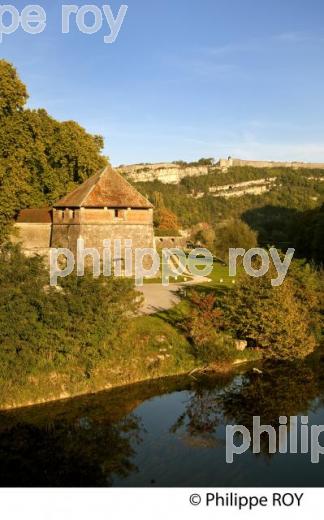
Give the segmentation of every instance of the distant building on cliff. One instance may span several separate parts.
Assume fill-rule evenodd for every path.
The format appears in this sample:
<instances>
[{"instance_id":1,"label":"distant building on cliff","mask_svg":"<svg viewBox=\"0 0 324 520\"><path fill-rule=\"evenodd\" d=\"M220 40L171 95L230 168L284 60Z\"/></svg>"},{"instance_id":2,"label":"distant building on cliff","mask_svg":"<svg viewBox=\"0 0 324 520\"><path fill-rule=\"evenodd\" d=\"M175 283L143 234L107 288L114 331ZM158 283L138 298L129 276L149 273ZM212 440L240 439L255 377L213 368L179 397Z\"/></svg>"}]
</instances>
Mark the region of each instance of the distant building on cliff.
<instances>
[{"instance_id":1,"label":"distant building on cliff","mask_svg":"<svg viewBox=\"0 0 324 520\"><path fill-rule=\"evenodd\" d=\"M215 165L224 171L231 167L242 167L246 166L256 168L282 168L303 169L324 169L324 163L307 163L294 161L292 162L268 161L257 161L240 159L236 158L229 157L226 159L220 159Z\"/></svg>"},{"instance_id":2,"label":"distant building on cliff","mask_svg":"<svg viewBox=\"0 0 324 520\"><path fill-rule=\"evenodd\" d=\"M85 247L96 248L101 253L103 246L103 240L108 239L132 240L132 248L154 248L153 215L153 205L109 165L102 171L91 177L73 191L54 204L52 208L34 209L23 209L18 215L15 226L17 233L16 241L20 242L25 255L47 255L50 247L65 247L76 253L77 238L82 237L85 242Z\"/></svg>"}]
</instances>

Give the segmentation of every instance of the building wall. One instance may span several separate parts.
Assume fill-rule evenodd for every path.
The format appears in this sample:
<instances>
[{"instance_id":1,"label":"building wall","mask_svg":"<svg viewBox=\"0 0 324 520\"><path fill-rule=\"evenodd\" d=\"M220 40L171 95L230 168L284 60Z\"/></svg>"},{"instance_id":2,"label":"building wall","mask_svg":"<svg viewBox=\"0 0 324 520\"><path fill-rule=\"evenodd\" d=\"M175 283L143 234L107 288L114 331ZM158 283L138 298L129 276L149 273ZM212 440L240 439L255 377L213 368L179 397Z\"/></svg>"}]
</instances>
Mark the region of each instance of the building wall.
<instances>
[{"instance_id":1,"label":"building wall","mask_svg":"<svg viewBox=\"0 0 324 520\"><path fill-rule=\"evenodd\" d=\"M77 242L78 238L83 238L85 248L94 248L99 254L102 262L103 256L104 240L111 240L111 247L112 265L120 264L123 269L125 257L125 247L132 247L132 261L134 266L135 250L139 248L146 248L155 249L153 226L150 224L113 223L99 224L92 224L91 223L76 225L53 225L53 234L52 247L65 247L71 250L76 258L77 250ZM143 261L144 268L147 269L151 266L150 256L146 256ZM85 262L85 266L92 266L92 259L90 255ZM119 241L119 245L115 246L115 241ZM126 240L131 241L126 244Z\"/></svg>"},{"instance_id":2,"label":"building wall","mask_svg":"<svg viewBox=\"0 0 324 520\"><path fill-rule=\"evenodd\" d=\"M76 256L77 248L77 241L79 237L84 238L84 248L95 248L99 253L102 259L104 243L103 245L104 240L110 240L112 245L113 250L115 240L120 240L120 244L121 250L120 259L124 259L125 254L124 251L126 239L132 242L127 245L132 247L134 256L136 248L155 248L153 225L153 209L118 209L118 210L102 208L103 209L82 209L79 213L75 213L75 221L69 218L68 210L64 210L64 214L55 212L51 243L51 247L56 247L69 248ZM144 266L148 268L150 264L149 259L145 259ZM65 211L67 215L65 218Z\"/></svg>"},{"instance_id":3,"label":"building wall","mask_svg":"<svg viewBox=\"0 0 324 520\"><path fill-rule=\"evenodd\" d=\"M155 248L153 225L153 209L119 209L103 209L87 209L75 210L69 209L53 211L53 224L18 223L15 225L16 233L13 237L13 241L21 243L24 253L28 255L42 254L48 256L50 247L61 248L66 248L72 251L75 256L77 252L77 241L79 237L84 238L84 247L89 248L95 248L103 258L103 240L110 240L112 245L112 255L114 248L114 241L119 239L121 250L119 260L123 261L125 254L125 245L132 246L134 259L135 248ZM143 263L146 269L150 266L149 256ZM126 240L130 239L131 243L126 244Z\"/></svg>"},{"instance_id":4,"label":"building wall","mask_svg":"<svg viewBox=\"0 0 324 520\"><path fill-rule=\"evenodd\" d=\"M50 223L16 223L14 227L15 231L11 237L13 242L21 244L22 248L27 255L31 255L38 254L43 255L48 253L48 249L51 241L51 227L52 227Z\"/></svg>"}]
</instances>

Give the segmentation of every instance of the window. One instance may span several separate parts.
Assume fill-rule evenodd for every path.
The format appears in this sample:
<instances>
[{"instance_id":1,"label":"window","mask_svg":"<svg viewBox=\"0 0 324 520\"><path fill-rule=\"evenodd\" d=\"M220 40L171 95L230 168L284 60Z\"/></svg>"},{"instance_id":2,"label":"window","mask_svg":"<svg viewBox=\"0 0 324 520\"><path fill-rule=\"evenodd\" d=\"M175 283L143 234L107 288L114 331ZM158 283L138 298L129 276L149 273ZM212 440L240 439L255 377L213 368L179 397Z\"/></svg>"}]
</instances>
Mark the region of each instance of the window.
<instances>
[{"instance_id":1,"label":"window","mask_svg":"<svg viewBox=\"0 0 324 520\"><path fill-rule=\"evenodd\" d=\"M124 217L124 210L120 209L114 209L114 218L117 219L123 219Z\"/></svg>"}]
</instances>

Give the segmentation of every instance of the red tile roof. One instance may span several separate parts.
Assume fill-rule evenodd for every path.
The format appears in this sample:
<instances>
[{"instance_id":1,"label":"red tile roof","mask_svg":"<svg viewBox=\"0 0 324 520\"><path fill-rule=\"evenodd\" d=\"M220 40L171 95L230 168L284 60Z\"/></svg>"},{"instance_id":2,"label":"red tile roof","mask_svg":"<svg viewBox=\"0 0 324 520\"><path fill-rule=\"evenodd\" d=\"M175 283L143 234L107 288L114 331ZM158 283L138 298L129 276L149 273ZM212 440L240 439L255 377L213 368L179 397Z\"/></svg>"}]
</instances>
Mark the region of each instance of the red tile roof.
<instances>
[{"instance_id":1,"label":"red tile roof","mask_svg":"<svg viewBox=\"0 0 324 520\"><path fill-rule=\"evenodd\" d=\"M30 209L24 209L19 212L16 222L20 223L52 223L52 208L43 208L37 209L34 208Z\"/></svg>"},{"instance_id":2,"label":"red tile roof","mask_svg":"<svg viewBox=\"0 0 324 520\"><path fill-rule=\"evenodd\" d=\"M73 191L54 204L54 208L69 208L78 207L98 208L102 207L115 208L153 208L152 204L132 186L118 173L109 166L102 171L96 174L87 180Z\"/></svg>"}]
</instances>

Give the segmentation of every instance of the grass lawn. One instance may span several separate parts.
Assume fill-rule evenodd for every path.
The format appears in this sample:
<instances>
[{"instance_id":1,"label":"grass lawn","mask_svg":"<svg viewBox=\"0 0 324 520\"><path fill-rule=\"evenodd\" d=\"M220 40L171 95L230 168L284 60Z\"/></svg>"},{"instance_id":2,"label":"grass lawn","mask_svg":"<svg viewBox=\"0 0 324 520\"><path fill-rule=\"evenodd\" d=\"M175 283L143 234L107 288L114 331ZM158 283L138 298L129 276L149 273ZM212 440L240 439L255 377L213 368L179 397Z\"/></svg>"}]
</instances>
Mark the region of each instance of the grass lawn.
<instances>
[{"instance_id":1,"label":"grass lawn","mask_svg":"<svg viewBox=\"0 0 324 520\"><path fill-rule=\"evenodd\" d=\"M216 286L220 285L224 285L228 287L234 286L233 281L235 284L235 277L230 277L228 273L229 273L229 267L226 265L221 264L221 263L216 261L213 266L213 270L211 274L209 277L212 281L211 285Z\"/></svg>"},{"instance_id":2,"label":"grass lawn","mask_svg":"<svg viewBox=\"0 0 324 520\"><path fill-rule=\"evenodd\" d=\"M235 277L229 277L229 267L226 265L224 265L218 261L214 261L213 265L213 269L211 274L206 277L212 280L210 282L206 282L197 285L208 285L210 287L224 286L231 287L235 284ZM192 277L187 275L183 275L175 277L169 277L169 283L181 283L186 282L192 280ZM144 283L147 284L162 283L161 275L157 277L144 279ZM190 259L189 261L189 269L190 267ZM196 268L199 270L199 267Z\"/></svg>"}]
</instances>

